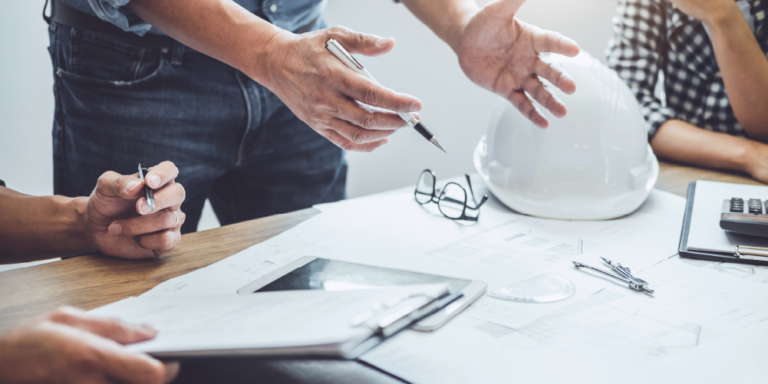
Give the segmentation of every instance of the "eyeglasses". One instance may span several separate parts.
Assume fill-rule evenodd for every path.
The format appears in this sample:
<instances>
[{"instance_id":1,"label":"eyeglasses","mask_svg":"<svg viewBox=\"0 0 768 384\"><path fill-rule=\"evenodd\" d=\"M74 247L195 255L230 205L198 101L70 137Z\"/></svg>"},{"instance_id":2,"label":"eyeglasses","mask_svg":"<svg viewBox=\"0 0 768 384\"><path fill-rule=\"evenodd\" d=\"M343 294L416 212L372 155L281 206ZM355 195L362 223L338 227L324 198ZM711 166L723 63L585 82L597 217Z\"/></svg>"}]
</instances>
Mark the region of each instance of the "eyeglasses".
<instances>
[{"instance_id":1,"label":"eyeglasses","mask_svg":"<svg viewBox=\"0 0 768 384\"><path fill-rule=\"evenodd\" d=\"M478 211L483 204L488 200L488 196L484 195L480 202L477 203L472 187L469 175L465 175L468 184L473 206L468 205L468 196L465 188L455 182L449 182L441 189L436 189L436 176L431 170L427 169L422 172L418 180L414 195L417 202L422 205L430 203L437 203L440 211L444 216L450 219L455 220L477 221L479 216L479 212L474 216L466 216L467 210Z\"/></svg>"}]
</instances>

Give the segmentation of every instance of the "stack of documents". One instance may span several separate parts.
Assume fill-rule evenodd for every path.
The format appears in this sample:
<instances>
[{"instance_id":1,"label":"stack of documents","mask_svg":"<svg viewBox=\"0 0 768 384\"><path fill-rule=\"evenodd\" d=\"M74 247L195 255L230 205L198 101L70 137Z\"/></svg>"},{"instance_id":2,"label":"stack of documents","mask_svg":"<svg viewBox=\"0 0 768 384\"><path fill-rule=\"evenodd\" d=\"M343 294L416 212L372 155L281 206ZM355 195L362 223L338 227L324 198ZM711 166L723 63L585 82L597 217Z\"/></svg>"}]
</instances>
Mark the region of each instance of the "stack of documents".
<instances>
[{"instance_id":1,"label":"stack of documents","mask_svg":"<svg viewBox=\"0 0 768 384\"><path fill-rule=\"evenodd\" d=\"M170 358L212 356L304 356L354 358L411 322L383 324L386 319L409 308L419 307L449 292L446 283L393 288L360 290L338 292L320 291L297 291L269 292L247 295L188 297L157 297L129 298L91 311L95 315L118 318L131 323L151 325L160 331L155 339L126 347L155 356Z\"/></svg>"},{"instance_id":2,"label":"stack of documents","mask_svg":"<svg viewBox=\"0 0 768 384\"><path fill-rule=\"evenodd\" d=\"M636 213L615 220L586 222L539 219L515 213L492 198L481 210L479 223L468 225L445 219L435 208L415 203L412 189L404 190L316 207L324 212L282 234L213 265L158 285L145 295L152 297L195 295L235 295L237 289L290 262L306 255L488 282L488 292L544 274L555 274L573 282L576 293L566 300L549 303L523 303L483 297L442 328L430 333L407 331L361 356L366 362L413 383L441 383L567 382L577 377L592 383L614 383L619 376L625 381L629 371L668 369L670 361L689 361L684 356L727 337L768 324L768 268L681 259L676 256L686 201L681 197L655 190ZM649 282L656 295L650 296L573 268L573 259L592 265L601 265L601 256L633 268L631 273ZM737 346L723 343L733 349L721 354L724 363L745 358ZM745 369L734 376L732 382L746 382L756 374ZM714 363L697 369L720 369Z\"/></svg>"}]
</instances>

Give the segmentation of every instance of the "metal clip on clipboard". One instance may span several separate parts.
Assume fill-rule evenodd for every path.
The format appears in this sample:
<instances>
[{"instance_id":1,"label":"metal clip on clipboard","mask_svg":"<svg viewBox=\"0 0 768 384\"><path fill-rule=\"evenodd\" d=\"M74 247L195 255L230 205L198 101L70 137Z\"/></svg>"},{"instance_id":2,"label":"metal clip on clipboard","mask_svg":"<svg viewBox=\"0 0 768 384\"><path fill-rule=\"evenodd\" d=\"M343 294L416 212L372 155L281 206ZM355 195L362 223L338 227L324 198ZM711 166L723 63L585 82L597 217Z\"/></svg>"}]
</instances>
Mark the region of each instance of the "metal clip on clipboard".
<instances>
[{"instance_id":1,"label":"metal clip on clipboard","mask_svg":"<svg viewBox=\"0 0 768 384\"><path fill-rule=\"evenodd\" d=\"M737 246L735 256L741 259L749 260L768 261L768 248L757 247L745 246Z\"/></svg>"},{"instance_id":2,"label":"metal clip on clipboard","mask_svg":"<svg viewBox=\"0 0 768 384\"><path fill-rule=\"evenodd\" d=\"M433 314L463 296L460 292L451 294L447 286L443 291L433 296L422 293L402 296L384 303L377 303L373 309L353 318L350 325L354 327L365 325L372 329L376 335L387 338L417 322ZM425 297L427 301L416 301L408 303L413 298Z\"/></svg>"}]
</instances>

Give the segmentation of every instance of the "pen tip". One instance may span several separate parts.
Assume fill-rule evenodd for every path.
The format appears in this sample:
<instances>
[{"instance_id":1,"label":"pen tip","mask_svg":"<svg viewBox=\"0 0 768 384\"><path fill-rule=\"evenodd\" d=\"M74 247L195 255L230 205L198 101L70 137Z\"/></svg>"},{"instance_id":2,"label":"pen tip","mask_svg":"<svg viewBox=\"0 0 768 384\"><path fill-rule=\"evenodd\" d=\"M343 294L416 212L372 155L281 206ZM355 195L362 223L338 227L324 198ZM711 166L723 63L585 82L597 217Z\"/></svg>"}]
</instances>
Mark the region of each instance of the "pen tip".
<instances>
[{"instance_id":1,"label":"pen tip","mask_svg":"<svg viewBox=\"0 0 768 384\"><path fill-rule=\"evenodd\" d=\"M437 140L434 136L430 141L431 142L442 151L445 153L447 153L447 152L443 147Z\"/></svg>"}]
</instances>

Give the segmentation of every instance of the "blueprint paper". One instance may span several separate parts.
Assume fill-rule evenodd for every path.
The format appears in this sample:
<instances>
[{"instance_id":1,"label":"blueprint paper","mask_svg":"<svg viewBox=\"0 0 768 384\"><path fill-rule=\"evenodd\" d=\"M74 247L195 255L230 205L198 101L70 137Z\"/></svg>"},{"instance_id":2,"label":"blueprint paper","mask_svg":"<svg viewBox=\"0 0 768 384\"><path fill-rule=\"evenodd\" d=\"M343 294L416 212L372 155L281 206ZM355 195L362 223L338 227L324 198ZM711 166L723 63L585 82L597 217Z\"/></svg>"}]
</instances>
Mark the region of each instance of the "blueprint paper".
<instances>
[{"instance_id":1,"label":"blueprint paper","mask_svg":"<svg viewBox=\"0 0 768 384\"><path fill-rule=\"evenodd\" d=\"M682 206L680 199L651 198L657 208L610 221L562 221L536 218L515 213L493 199L483 208L480 221L475 224L458 223L444 218L433 205L422 206L414 202L412 191L403 190L324 206L324 212L282 234L210 266L160 284L146 294L151 296L184 295L235 294L237 289L286 264L307 255L392 268L484 281L493 290L554 269L576 283L577 296L561 302L534 306L491 299L469 310L473 315L511 327L521 327L574 301L587 297L612 283L583 273L572 268L570 260L598 263L602 255L639 271L675 254L680 226L677 220L652 213L658 211L666 213Z\"/></svg>"},{"instance_id":2,"label":"blueprint paper","mask_svg":"<svg viewBox=\"0 0 768 384\"><path fill-rule=\"evenodd\" d=\"M407 332L362 356L365 361L413 383L454 383L571 382L577 377L591 383L615 383L617 376L628 382L740 382L765 382L765 364L744 365L741 361L760 361L751 355L766 356L765 337L758 341L743 334L766 335L768 331L768 292L763 268L731 270L721 263L693 263L674 257L647 269L642 275L656 290L655 297L616 287L606 289L522 328L514 329L468 316L457 318L439 331L429 334ZM429 371L415 369L403 362L410 359L425 361L427 367L437 367L444 380L434 380ZM676 364L703 369L708 375L685 376L692 371ZM696 359L708 355L701 363ZM732 362L739 369L731 369Z\"/></svg>"}]
</instances>

